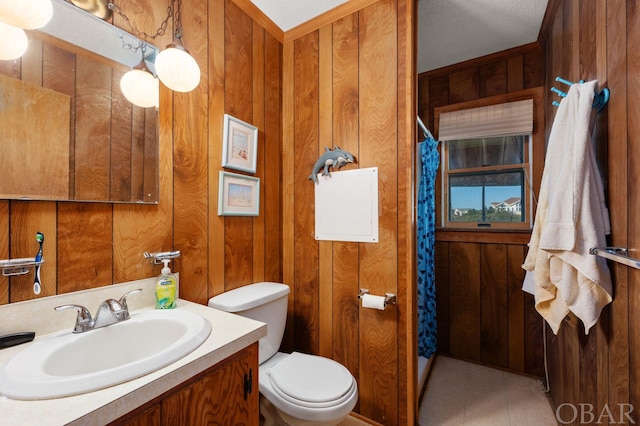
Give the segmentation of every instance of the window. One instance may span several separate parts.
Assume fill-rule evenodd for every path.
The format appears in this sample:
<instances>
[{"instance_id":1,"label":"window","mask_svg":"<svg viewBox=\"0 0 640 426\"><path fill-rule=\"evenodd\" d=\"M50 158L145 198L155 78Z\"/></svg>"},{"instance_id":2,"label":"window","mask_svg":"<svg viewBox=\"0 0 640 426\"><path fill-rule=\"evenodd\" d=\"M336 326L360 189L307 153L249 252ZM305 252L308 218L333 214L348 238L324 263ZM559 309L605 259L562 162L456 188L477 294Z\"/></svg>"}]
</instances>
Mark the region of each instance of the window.
<instances>
[{"instance_id":1,"label":"window","mask_svg":"<svg viewBox=\"0 0 640 426\"><path fill-rule=\"evenodd\" d=\"M529 213L528 178L530 174L529 148L532 135L528 134L458 140L443 141L443 183L445 187L443 205L447 210L444 216L446 220L445 226L460 227L483 227L518 228L529 227Z\"/></svg>"},{"instance_id":2,"label":"window","mask_svg":"<svg viewBox=\"0 0 640 426\"><path fill-rule=\"evenodd\" d=\"M442 223L444 227L459 228L472 228L527 229L531 227L532 216L531 195L533 120L533 102L531 98L523 101L510 102L480 107L455 110L439 114L439 137L441 144Z\"/></svg>"}]
</instances>

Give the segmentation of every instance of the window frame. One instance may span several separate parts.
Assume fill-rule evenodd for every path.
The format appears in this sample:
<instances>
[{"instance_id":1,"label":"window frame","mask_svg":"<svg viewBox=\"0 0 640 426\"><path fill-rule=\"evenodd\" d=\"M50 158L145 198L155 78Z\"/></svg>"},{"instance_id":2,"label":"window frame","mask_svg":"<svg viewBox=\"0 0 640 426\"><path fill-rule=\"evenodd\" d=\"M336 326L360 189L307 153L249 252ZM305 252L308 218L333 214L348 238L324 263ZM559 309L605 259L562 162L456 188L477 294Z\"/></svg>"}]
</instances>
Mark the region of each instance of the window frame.
<instances>
[{"instance_id":1,"label":"window frame","mask_svg":"<svg viewBox=\"0 0 640 426\"><path fill-rule=\"evenodd\" d=\"M526 149L529 156L528 163L532 163L529 169L530 175L525 182L525 192L529 201L530 208L525 207L529 216L527 223L523 226L523 222L518 222L515 227L513 222L489 222L490 226L482 225L478 227L479 222L463 222L449 221L446 203L448 203L448 186L444 180L443 173L438 173L436 179L436 228L440 230L454 231L459 230L464 231L487 232L495 231L500 232L511 231L531 232L531 227L535 216L537 195L539 191L544 163L545 137L544 132L545 127L544 100L544 87L539 87L523 90L434 108L434 133L437 137L439 130L440 115L444 113L528 99L533 99L533 131L529 140L530 147ZM442 167L448 159L441 148Z\"/></svg>"},{"instance_id":2,"label":"window frame","mask_svg":"<svg viewBox=\"0 0 640 426\"><path fill-rule=\"evenodd\" d=\"M531 229L532 223L532 197L529 188L528 177L532 175L531 153L533 134L528 134L524 141L523 151L524 157L522 163L503 165L472 167L474 168L452 169L449 168L449 146L448 141L441 142L441 158L443 159L441 172L443 189L442 204L443 227L447 228L466 228L487 230L488 229ZM524 221L516 222L473 222L455 221L450 219L451 209L449 205L450 200L449 195L449 179L451 176L480 175L484 176L504 172L511 172L514 171L524 171L523 176L525 216ZM486 209L485 205L482 209Z\"/></svg>"}]
</instances>

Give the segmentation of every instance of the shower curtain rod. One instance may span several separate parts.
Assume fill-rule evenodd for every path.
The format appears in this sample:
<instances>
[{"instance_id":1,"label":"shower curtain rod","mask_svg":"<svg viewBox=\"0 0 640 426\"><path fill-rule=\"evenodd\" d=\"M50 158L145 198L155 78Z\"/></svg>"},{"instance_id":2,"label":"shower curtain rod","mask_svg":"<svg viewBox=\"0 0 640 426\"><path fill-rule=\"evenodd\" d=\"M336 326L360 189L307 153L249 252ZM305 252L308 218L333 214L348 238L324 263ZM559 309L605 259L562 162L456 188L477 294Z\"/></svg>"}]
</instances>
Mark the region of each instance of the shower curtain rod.
<instances>
[{"instance_id":1,"label":"shower curtain rod","mask_svg":"<svg viewBox=\"0 0 640 426\"><path fill-rule=\"evenodd\" d=\"M419 116L417 114L417 121L419 126L426 136L433 138L432 134L424 124Z\"/></svg>"}]
</instances>

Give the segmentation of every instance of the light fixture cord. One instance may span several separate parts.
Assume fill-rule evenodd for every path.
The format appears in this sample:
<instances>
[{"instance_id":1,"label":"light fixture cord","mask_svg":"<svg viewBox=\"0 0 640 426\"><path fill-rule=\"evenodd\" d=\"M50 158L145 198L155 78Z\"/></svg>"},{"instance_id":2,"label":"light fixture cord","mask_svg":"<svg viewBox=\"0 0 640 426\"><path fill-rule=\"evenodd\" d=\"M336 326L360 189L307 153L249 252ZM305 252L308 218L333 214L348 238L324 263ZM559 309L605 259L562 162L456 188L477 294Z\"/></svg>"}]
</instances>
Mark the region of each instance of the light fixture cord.
<instances>
[{"instance_id":1,"label":"light fixture cord","mask_svg":"<svg viewBox=\"0 0 640 426\"><path fill-rule=\"evenodd\" d=\"M175 8L174 23L175 29L174 34L174 38L178 40L181 40L183 33L182 34L181 16L180 12L181 4L181 0L177 0L177 7ZM172 5L173 3L176 0L172 0Z\"/></svg>"},{"instance_id":2,"label":"light fixture cord","mask_svg":"<svg viewBox=\"0 0 640 426\"><path fill-rule=\"evenodd\" d=\"M168 22L170 18L174 15L174 11L173 4L174 0L170 0L170 4L167 8L167 15L157 30L155 34L150 34L144 31L140 31L132 24L130 20L122 10L121 8L114 3L110 1L108 4L108 8L118 14L125 22L129 29L129 31L139 38L151 39L155 40L156 38L165 34L168 26ZM178 9L180 4L180 0L178 0Z\"/></svg>"}]
</instances>

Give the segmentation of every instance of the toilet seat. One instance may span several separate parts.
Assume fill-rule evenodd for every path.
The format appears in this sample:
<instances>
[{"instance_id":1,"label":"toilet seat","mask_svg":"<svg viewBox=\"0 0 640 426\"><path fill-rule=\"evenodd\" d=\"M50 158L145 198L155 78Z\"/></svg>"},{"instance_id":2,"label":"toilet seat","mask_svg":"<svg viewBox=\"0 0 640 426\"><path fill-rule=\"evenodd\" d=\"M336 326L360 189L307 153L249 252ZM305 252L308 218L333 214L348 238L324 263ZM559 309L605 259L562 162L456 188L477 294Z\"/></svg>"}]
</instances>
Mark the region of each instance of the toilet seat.
<instances>
[{"instance_id":1,"label":"toilet seat","mask_svg":"<svg viewBox=\"0 0 640 426\"><path fill-rule=\"evenodd\" d=\"M326 408L342 404L352 397L357 388L355 381L349 370L332 359L294 352L269 369L268 374L273 390L283 399L293 404L310 408Z\"/></svg>"}]
</instances>

